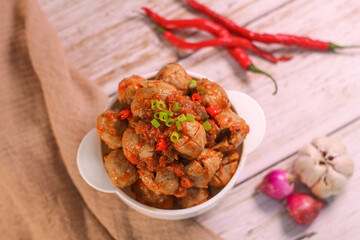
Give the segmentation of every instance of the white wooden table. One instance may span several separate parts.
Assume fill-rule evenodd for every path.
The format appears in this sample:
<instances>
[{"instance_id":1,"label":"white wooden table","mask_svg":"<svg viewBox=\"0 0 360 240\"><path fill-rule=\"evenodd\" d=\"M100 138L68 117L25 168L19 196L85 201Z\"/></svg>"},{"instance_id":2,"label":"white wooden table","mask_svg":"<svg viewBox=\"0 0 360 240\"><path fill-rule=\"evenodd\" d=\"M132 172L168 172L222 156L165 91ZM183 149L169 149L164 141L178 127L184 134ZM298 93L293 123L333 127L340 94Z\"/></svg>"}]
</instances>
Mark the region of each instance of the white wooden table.
<instances>
[{"instance_id":1,"label":"white wooden table","mask_svg":"<svg viewBox=\"0 0 360 240\"><path fill-rule=\"evenodd\" d=\"M293 60L274 65L255 56L251 55L254 62L258 67L272 74L278 81L279 91L276 96L271 95L273 88L272 82L265 77L250 73L245 73L223 48L207 48L196 52L180 51L167 44L156 35L152 25L145 20L140 10L140 6L148 6L170 19L183 18L192 18L199 15L180 0L137 1L127 0L118 1L104 0L91 1L83 0L39 0L60 36L69 62L86 74L109 95L116 91L117 85L122 78L134 74L139 75L158 70L168 62L177 61L187 69L205 75L221 84L224 88L243 91L257 100L264 109L267 121L267 131L264 140L258 149L250 155L236 186L217 208L196 218L199 223L225 239L360 239L360 162L360 51L355 49L344 51L340 54L310 51L271 45L272 52L277 55L286 53L294 56ZM291 169L298 150L313 138L320 135L328 135L342 140L356 164L355 172L344 193L332 200L314 223L306 227L298 225L287 217L283 205L260 194L254 194L254 189L268 171L274 168ZM298 34L335 42L341 44L360 44L360 0L275 0L271 1L231 0L216 1L200 0L206 5L227 16L239 24L260 32L278 32Z\"/></svg>"}]
</instances>

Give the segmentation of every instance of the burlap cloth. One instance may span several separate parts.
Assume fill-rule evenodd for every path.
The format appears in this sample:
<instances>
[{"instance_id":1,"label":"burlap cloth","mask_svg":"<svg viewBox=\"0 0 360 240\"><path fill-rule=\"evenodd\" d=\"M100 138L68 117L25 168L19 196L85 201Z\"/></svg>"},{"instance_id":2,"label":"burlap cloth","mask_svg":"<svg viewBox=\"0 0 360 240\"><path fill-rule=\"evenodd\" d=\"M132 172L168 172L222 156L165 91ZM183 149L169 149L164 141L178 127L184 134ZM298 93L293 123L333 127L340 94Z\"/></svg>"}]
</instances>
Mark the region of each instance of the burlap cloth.
<instances>
[{"instance_id":1,"label":"burlap cloth","mask_svg":"<svg viewBox=\"0 0 360 240\"><path fill-rule=\"evenodd\" d=\"M0 149L1 162L0 169L0 239L173 239L212 239L218 237L192 220L176 221L165 221L148 218L128 208L116 195L101 193L89 187L80 176L76 164L76 154L79 143L87 131L95 126L96 117L102 111L108 100L106 96L97 87L69 65L65 58L59 38L35 0L0 0L0 77L1 81L0 100L0 124L1 128Z\"/></svg>"}]
</instances>

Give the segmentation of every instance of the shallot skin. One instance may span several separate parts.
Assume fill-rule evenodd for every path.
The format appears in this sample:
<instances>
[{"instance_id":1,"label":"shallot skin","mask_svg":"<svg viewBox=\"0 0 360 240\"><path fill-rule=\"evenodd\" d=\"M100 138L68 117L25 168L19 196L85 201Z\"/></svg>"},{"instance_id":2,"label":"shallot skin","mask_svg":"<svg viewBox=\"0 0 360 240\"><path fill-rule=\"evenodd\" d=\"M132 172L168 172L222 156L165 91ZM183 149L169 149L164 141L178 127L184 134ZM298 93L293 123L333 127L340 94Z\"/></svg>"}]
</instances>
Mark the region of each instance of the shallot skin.
<instances>
[{"instance_id":1,"label":"shallot skin","mask_svg":"<svg viewBox=\"0 0 360 240\"><path fill-rule=\"evenodd\" d=\"M294 190L294 186L293 182L295 178L294 175L293 175L288 172L284 170L274 170L267 174L258 188L258 190L270 197L277 200L281 200L286 198L292 194Z\"/></svg>"},{"instance_id":2,"label":"shallot skin","mask_svg":"<svg viewBox=\"0 0 360 240\"><path fill-rule=\"evenodd\" d=\"M290 196L287 200L286 207L287 211L292 218L298 223L303 225L307 225L313 222L317 217L322 209L324 205L324 202L320 201L309 195L301 193L297 193Z\"/></svg>"}]
</instances>

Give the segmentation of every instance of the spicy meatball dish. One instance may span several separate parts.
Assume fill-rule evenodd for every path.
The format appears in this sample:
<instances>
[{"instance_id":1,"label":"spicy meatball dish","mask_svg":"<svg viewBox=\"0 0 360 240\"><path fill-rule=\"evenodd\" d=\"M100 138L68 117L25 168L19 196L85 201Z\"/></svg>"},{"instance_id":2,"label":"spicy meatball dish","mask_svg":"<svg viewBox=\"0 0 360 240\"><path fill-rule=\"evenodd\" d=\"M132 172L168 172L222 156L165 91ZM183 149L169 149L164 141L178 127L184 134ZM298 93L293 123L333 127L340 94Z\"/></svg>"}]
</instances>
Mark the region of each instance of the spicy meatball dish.
<instances>
[{"instance_id":1,"label":"spicy meatball dish","mask_svg":"<svg viewBox=\"0 0 360 240\"><path fill-rule=\"evenodd\" d=\"M188 208L202 203L208 200L213 194L209 189L220 188L226 185L236 171L240 157L237 150L249 132L249 127L245 121L233 111L225 90L217 84L206 79L193 79L178 63L170 63L161 69L153 79L146 79L135 75L124 79L119 83L118 94L118 102L99 116L97 120L97 131L102 141L104 158L104 166L111 180L116 187L121 188L130 187L137 201L149 206L162 209Z\"/></svg>"}]
</instances>

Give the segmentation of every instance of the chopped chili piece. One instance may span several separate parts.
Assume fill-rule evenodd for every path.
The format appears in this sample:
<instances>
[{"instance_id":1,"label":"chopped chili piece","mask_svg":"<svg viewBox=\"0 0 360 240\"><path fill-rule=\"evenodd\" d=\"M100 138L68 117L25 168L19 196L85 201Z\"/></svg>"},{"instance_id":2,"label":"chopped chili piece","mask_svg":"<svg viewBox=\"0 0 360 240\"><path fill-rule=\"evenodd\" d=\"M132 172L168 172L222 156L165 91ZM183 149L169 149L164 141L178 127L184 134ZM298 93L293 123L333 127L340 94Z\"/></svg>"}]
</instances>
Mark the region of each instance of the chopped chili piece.
<instances>
[{"instance_id":1,"label":"chopped chili piece","mask_svg":"<svg viewBox=\"0 0 360 240\"><path fill-rule=\"evenodd\" d=\"M219 114L220 112L221 114L221 109L220 111L219 107L212 105L207 108L206 109L207 113L213 117Z\"/></svg>"},{"instance_id":2,"label":"chopped chili piece","mask_svg":"<svg viewBox=\"0 0 360 240\"><path fill-rule=\"evenodd\" d=\"M123 120L129 117L131 113L129 109L126 109L122 111L118 114L118 119L121 120Z\"/></svg>"},{"instance_id":3,"label":"chopped chili piece","mask_svg":"<svg viewBox=\"0 0 360 240\"><path fill-rule=\"evenodd\" d=\"M195 102L200 103L201 102L201 98L199 94L195 93L192 95L192 100Z\"/></svg>"},{"instance_id":4,"label":"chopped chili piece","mask_svg":"<svg viewBox=\"0 0 360 240\"><path fill-rule=\"evenodd\" d=\"M169 144L165 141L167 140L161 139L159 139L156 145L156 151L163 151L167 149L168 145Z\"/></svg>"}]
</instances>

